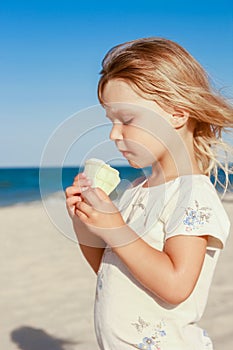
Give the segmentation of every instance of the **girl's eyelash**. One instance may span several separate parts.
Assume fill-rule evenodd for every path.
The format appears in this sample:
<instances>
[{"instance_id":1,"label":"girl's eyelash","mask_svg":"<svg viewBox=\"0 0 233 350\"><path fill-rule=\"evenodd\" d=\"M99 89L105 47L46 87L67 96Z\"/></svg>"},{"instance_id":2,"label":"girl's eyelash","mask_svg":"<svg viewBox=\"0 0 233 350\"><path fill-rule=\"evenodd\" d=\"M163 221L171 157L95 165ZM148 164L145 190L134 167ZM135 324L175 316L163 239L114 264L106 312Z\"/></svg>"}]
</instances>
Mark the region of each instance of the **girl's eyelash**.
<instances>
[{"instance_id":1,"label":"girl's eyelash","mask_svg":"<svg viewBox=\"0 0 233 350\"><path fill-rule=\"evenodd\" d=\"M124 121L124 120L121 121L123 125L127 125L131 123L133 120L133 118L129 119ZM107 117L113 124L114 122L114 121L110 116L106 115L106 119ZM120 122L120 117L119 120Z\"/></svg>"},{"instance_id":2,"label":"girl's eyelash","mask_svg":"<svg viewBox=\"0 0 233 350\"><path fill-rule=\"evenodd\" d=\"M131 123L133 119L130 119L122 122L124 123L122 124L127 125Z\"/></svg>"}]
</instances>

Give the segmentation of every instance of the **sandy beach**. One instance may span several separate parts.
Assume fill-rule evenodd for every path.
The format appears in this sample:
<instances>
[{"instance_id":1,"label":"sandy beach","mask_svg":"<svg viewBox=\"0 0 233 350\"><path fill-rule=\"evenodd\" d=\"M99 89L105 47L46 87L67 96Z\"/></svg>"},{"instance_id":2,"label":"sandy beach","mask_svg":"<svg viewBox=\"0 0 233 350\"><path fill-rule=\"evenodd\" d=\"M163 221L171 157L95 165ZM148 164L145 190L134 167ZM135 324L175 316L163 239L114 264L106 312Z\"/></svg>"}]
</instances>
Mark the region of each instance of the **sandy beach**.
<instances>
[{"instance_id":1,"label":"sandy beach","mask_svg":"<svg viewBox=\"0 0 233 350\"><path fill-rule=\"evenodd\" d=\"M1 283L0 294L0 350L14 350L18 349L27 350L97 350L98 348L95 338L93 320L93 312L95 289L95 276L86 263L76 243L62 234L52 221L41 202L35 202L0 209L1 233L0 276ZM204 316L200 324L206 329L213 340L216 350L232 350L233 342L233 329L232 325L233 305L233 249L233 227L231 227L231 234L228 240L226 249L222 252L211 289L208 305ZM227 197L223 203L233 225L233 198ZM56 207L56 197L51 202L51 207ZM62 199L58 198L61 210L63 205Z\"/></svg>"}]
</instances>

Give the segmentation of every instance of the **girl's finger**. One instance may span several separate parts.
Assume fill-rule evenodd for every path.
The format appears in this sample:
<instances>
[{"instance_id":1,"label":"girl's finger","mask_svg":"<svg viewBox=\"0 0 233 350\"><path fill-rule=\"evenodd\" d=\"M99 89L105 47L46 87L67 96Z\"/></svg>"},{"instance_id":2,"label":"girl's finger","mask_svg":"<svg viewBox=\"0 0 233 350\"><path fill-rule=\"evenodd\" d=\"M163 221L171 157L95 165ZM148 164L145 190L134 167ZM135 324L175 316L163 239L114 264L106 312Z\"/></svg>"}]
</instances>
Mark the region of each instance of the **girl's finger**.
<instances>
[{"instance_id":1,"label":"girl's finger","mask_svg":"<svg viewBox=\"0 0 233 350\"><path fill-rule=\"evenodd\" d=\"M90 203L92 207L98 208L101 202L101 198L100 197L97 193L97 190L95 189L90 188L82 192L82 196L85 200L86 202Z\"/></svg>"},{"instance_id":2,"label":"girl's finger","mask_svg":"<svg viewBox=\"0 0 233 350\"><path fill-rule=\"evenodd\" d=\"M74 205L82 200L80 196L75 196L67 198L66 202L68 207L74 206Z\"/></svg>"},{"instance_id":3,"label":"girl's finger","mask_svg":"<svg viewBox=\"0 0 233 350\"><path fill-rule=\"evenodd\" d=\"M82 222L86 223L88 221L88 217L84 214L86 213L84 213L78 209L75 209L75 213Z\"/></svg>"},{"instance_id":4,"label":"girl's finger","mask_svg":"<svg viewBox=\"0 0 233 350\"><path fill-rule=\"evenodd\" d=\"M66 196L66 198L73 197L75 195L80 195L81 193L81 189L79 187L71 186L67 188L66 188L65 192Z\"/></svg>"},{"instance_id":5,"label":"girl's finger","mask_svg":"<svg viewBox=\"0 0 233 350\"><path fill-rule=\"evenodd\" d=\"M90 181L90 178L85 175L87 174L83 173L80 173L74 177L74 181L77 182L82 181L86 181L84 180Z\"/></svg>"},{"instance_id":6,"label":"girl's finger","mask_svg":"<svg viewBox=\"0 0 233 350\"><path fill-rule=\"evenodd\" d=\"M80 187L86 187L91 186L92 183L90 179L85 178L85 179L74 180L73 185L73 186Z\"/></svg>"},{"instance_id":7,"label":"girl's finger","mask_svg":"<svg viewBox=\"0 0 233 350\"><path fill-rule=\"evenodd\" d=\"M108 195L101 189L97 187L97 188L94 189L95 194L96 193L99 198L107 202L111 202L111 201Z\"/></svg>"},{"instance_id":8,"label":"girl's finger","mask_svg":"<svg viewBox=\"0 0 233 350\"><path fill-rule=\"evenodd\" d=\"M83 213L84 214L89 218L92 214L93 212L93 208L89 205L83 201L76 203L76 209Z\"/></svg>"},{"instance_id":9,"label":"girl's finger","mask_svg":"<svg viewBox=\"0 0 233 350\"><path fill-rule=\"evenodd\" d=\"M87 178L85 173L83 172L78 174L74 177L75 182L76 181L79 181L79 179L83 179Z\"/></svg>"},{"instance_id":10,"label":"girl's finger","mask_svg":"<svg viewBox=\"0 0 233 350\"><path fill-rule=\"evenodd\" d=\"M89 189L83 192L82 193L82 197L85 203L86 203L91 206L90 207L93 212L93 210L107 214L112 214L118 212L118 210L113 204L109 197L102 190L98 188L89 188Z\"/></svg>"}]
</instances>

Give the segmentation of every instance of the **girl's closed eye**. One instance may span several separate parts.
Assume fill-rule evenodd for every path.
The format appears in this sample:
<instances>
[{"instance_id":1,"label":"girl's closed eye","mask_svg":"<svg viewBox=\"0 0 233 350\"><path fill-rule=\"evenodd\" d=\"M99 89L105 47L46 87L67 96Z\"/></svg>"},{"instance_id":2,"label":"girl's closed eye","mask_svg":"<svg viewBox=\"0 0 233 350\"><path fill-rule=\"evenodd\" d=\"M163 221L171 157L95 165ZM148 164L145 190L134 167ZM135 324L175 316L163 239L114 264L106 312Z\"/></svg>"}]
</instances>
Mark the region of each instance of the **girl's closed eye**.
<instances>
[{"instance_id":1,"label":"girl's closed eye","mask_svg":"<svg viewBox=\"0 0 233 350\"><path fill-rule=\"evenodd\" d=\"M122 123L124 125L128 125L132 123L133 122L133 118L131 117L119 118L118 116L117 120L115 120L109 116L107 114L106 116L113 124Z\"/></svg>"},{"instance_id":2,"label":"girl's closed eye","mask_svg":"<svg viewBox=\"0 0 233 350\"><path fill-rule=\"evenodd\" d=\"M134 118L129 118L131 119L127 119L122 122L124 126L125 125L128 125L132 123L133 119Z\"/></svg>"}]
</instances>

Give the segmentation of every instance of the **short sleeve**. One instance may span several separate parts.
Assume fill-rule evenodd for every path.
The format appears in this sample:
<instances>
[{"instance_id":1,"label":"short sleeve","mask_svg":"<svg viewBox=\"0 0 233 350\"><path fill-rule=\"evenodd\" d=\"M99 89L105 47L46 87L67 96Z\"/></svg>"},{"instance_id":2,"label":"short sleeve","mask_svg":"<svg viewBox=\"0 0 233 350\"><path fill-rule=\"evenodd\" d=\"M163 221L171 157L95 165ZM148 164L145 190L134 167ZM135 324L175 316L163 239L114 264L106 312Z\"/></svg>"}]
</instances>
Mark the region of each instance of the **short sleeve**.
<instances>
[{"instance_id":1,"label":"short sleeve","mask_svg":"<svg viewBox=\"0 0 233 350\"><path fill-rule=\"evenodd\" d=\"M213 185L205 183L201 185L199 183L193 185L190 190L190 186L183 184L183 189L172 196L168 202L164 211L162 214L162 220L164 224L164 238L166 240L177 235L208 236L208 240L207 247L210 249L222 249L224 246L230 230L230 221L219 197Z\"/></svg>"}]
</instances>

